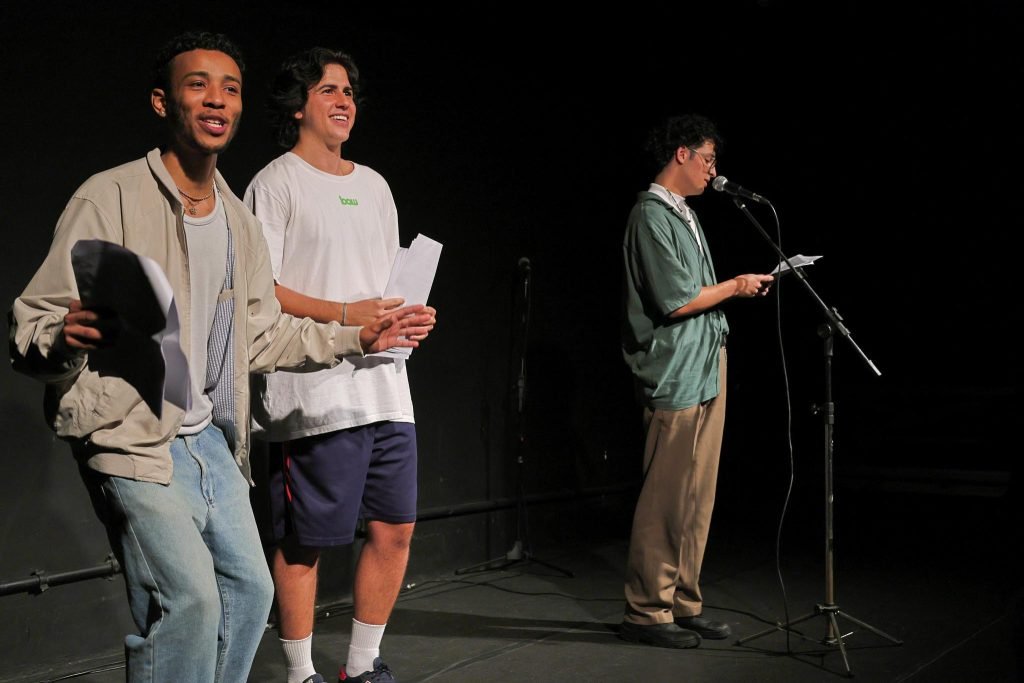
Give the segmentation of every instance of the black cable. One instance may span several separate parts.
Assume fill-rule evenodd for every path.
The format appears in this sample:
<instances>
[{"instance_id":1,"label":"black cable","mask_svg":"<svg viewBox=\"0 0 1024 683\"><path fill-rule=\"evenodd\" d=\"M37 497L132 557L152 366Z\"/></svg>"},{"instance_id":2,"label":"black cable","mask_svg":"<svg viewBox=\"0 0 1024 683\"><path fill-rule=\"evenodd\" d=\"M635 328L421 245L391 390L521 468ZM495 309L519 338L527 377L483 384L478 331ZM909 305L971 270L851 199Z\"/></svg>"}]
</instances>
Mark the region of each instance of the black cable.
<instances>
[{"instance_id":1,"label":"black cable","mask_svg":"<svg viewBox=\"0 0 1024 683\"><path fill-rule=\"evenodd\" d=\"M788 628L790 620L787 594L781 568L781 550L783 529L791 498L795 479L795 463L792 430L792 401L789 378L784 346L782 319L782 281L780 272L776 287L776 330L783 378L786 412L786 425L787 449L789 465L789 476L777 527L775 546L775 558L776 572L782 598L785 623ZM769 204L776 223L776 241L780 249L784 252L781 235L781 224L775 207ZM787 627L786 632L786 645L787 653L791 653L791 634Z\"/></svg>"}]
</instances>

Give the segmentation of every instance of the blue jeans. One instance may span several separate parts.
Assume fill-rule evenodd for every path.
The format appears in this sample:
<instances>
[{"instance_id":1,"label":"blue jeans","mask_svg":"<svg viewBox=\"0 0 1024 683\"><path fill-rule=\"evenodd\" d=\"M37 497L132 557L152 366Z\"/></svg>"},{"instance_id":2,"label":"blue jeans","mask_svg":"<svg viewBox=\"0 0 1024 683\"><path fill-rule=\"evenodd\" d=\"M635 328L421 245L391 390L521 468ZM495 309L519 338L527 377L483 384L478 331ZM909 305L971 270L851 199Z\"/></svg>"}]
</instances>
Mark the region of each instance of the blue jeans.
<instances>
[{"instance_id":1,"label":"blue jeans","mask_svg":"<svg viewBox=\"0 0 1024 683\"><path fill-rule=\"evenodd\" d=\"M131 613L140 633L126 636L127 679L132 682L187 681L191 683L220 682L245 682L268 619L274 590L249 501L247 484L234 460L221 431L211 425L197 435L177 437L171 444L174 472L169 486L88 472L86 479L114 550L123 567Z\"/></svg>"}]
</instances>

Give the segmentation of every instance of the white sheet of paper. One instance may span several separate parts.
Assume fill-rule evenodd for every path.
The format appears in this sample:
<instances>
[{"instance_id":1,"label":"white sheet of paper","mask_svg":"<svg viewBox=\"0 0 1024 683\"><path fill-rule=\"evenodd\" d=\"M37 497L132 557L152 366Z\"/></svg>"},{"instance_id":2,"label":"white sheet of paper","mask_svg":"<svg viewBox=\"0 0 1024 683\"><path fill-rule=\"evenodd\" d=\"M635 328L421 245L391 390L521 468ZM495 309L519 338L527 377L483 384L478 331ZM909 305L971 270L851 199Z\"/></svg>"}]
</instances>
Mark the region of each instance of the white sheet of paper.
<instances>
[{"instance_id":1,"label":"white sheet of paper","mask_svg":"<svg viewBox=\"0 0 1024 683\"><path fill-rule=\"evenodd\" d=\"M794 268L798 268L812 264L823 256L820 255L816 256L806 256L799 254L788 258ZM768 274L775 276L782 275L790 271L789 267L785 261L781 261L776 268Z\"/></svg>"},{"instance_id":2,"label":"white sheet of paper","mask_svg":"<svg viewBox=\"0 0 1024 683\"><path fill-rule=\"evenodd\" d=\"M163 330L152 337L159 344L165 367L163 394L163 399L188 412L191 408L190 374L187 360L182 349L180 335L180 325L171 285L159 265L147 256L138 257L164 313L166 322Z\"/></svg>"},{"instance_id":3,"label":"white sheet of paper","mask_svg":"<svg viewBox=\"0 0 1024 683\"><path fill-rule=\"evenodd\" d=\"M154 261L116 244L100 240L79 240L72 249L72 262L80 297L87 308L105 309L119 316L122 330L112 347L90 352L89 367L123 378L133 386L158 418L162 413L162 401L167 401L186 411L191 407L190 377L187 362L180 343L180 326L171 286L159 265Z\"/></svg>"},{"instance_id":4,"label":"white sheet of paper","mask_svg":"<svg viewBox=\"0 0 1024 683\"><path fill-rule=\"evenodd\" d=\"M426 304L437 269L443 244L419 233L413 240L408 248L400 248L394 259L389 279L382 298L401 297L405 300L403 305ZM397 358L408 358L414 349L403 347L396 347L372 355Z\"/></svg>"}]
</instances>

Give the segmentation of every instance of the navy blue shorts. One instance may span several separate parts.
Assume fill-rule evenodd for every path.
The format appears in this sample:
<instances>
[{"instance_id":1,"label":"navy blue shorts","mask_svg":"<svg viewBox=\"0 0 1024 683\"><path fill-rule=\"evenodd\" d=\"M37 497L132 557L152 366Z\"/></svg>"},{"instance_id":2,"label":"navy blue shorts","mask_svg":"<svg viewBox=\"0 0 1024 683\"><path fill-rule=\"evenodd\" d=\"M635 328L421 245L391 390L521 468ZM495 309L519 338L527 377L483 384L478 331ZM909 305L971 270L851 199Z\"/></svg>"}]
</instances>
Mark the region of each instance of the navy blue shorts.
<instances>
[{"instance_id":1,"label":"navy blue shorts","mask_svg":"<svg viewBox=\"0 0 1024 683\"><path fill-rule=\"evenodd\" d=\"M358 519L396 523L414 522L416 518L417 490L417 457L415 424L385 421L281 443L270 443L270 498L274 537L279 540L291 535L303 546L322 547L348 544L353 542Z\"/></svg>"}]
</instances>

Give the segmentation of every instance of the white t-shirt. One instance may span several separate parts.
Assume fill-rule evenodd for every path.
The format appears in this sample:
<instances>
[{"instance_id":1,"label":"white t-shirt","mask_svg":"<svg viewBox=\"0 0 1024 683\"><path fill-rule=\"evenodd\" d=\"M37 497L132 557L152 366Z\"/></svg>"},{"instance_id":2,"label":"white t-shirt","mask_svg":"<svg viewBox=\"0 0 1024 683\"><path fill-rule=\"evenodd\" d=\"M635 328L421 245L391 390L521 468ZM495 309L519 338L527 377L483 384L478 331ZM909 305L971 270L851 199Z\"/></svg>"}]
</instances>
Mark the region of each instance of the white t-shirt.
<instances>
[{"instance_id":1,"label":"white t-shirt","mask_svg":"<svg viewBox=\"0 0 1024 683\"><path fill-rule=\"evenodd\" d=\"M186 414L178 433L183 436L201 432L212 420L212 403L205 391L209 339L219 295L225 282L227 254L227 218L218 192L215 196L216 206L208 216L193 219L186 211L184 218L188 257L191 307L190 322L190 339L191 351L189 355L192 407Z\"/></svg>"},{"instance_id":2,"label":"white t-shirt","mask_svg":"<svg viewBox=\"0 0 1024 683\"><path fill-rule=\"evenodd\" d=\"M244 195L244 202L262 223L276 283L311 297L350 302L382 296L399 244L397 212L389 187L382 176L366 166L355 165L351 174L340 176L322 172L290 152L274 160L256 175ZM254 377L253 430L269 441L284 441L381 421L414 422L414 414L404 360L372 357L346 358L335 368L306 373L284 371Z\"/></svg>"}]
</instances>

